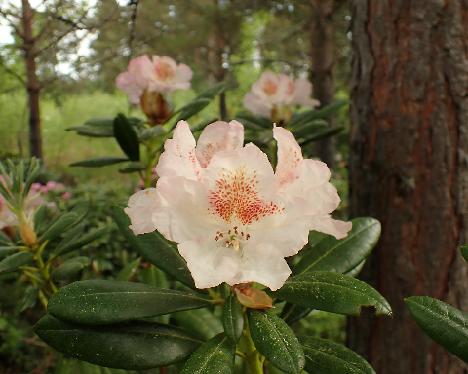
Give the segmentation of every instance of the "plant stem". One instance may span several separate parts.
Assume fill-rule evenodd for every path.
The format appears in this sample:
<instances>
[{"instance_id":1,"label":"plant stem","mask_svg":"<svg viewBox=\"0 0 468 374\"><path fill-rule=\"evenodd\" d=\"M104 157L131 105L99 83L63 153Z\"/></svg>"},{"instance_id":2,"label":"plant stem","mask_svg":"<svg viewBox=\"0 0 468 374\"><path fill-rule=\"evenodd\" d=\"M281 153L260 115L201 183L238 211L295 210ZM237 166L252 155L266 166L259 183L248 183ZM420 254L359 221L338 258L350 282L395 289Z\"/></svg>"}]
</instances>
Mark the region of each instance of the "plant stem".
<instances>
[{"instance_id":1,"label":"plant stem","mask_svg":"<svg viewBox=\"0 0 468 374\"><path fill-rule=\"evenodd\" d=\"M248 320L246 313L244 313L244 329L243 334L245 345L246 352L245 352L246 374L264 374L263 368L263 364L264 358L256 349L250 333L250 330Z\"/></svg>"}]
</instances>

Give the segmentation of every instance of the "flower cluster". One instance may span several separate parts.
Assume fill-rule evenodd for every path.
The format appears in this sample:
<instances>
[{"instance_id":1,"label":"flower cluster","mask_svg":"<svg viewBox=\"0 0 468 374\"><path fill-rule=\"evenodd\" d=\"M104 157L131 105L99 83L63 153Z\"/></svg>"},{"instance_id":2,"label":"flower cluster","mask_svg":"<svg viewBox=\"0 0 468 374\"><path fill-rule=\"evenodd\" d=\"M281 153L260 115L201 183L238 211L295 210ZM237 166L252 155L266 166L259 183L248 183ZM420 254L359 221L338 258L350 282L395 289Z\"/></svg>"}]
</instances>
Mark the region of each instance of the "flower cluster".
<instances>
[{"instance_id":1,"label":"flower cluster","mask_svg":"<svg viewBox=\"0 0 468 374\"><path fill-rule=\"evenodd\" d=\"M320 104L317 100L311 98L312 92L312 85L308 80L300 78L295 80L284 74L276 74L270 71L265 71L260 77L258 81L253 84L250 92L245 95L244 100L244 105L248 110L254 114L270 118L275 122L280 123L288 121L292 114L291 107L298 105L314 108Z\"/></svg>"},{"instance_id":2,"label":"flower cluster","mask_svg":"<svg viewBox=\"0 0 468 374\"><path fill-rule=\"evenodd\" d=\"M190 82L193 74L191 69L186 65L182 63L178 64L171 57L163 56L153 56L151 60L148 56L144 55L132 59L129 64L128 70L118 75L116 82L117 87L127 94L131 103L136 104L140 104L142 109L152 124L162 123L170 116L171 111L167 102L163 96L176 90L185 90L190 88Z\"/></svg>"},{"instance_id":3,"label":"flower cluster","mask_svg":"<svg viewBox=\"0 0 468 374\"><path fill-rule=\"evenodd\" d=\"M179 252L185 259L198 288L209 288L224 282L233 285L257 281L275 291L282 286L292 272L284 258L296 254L308 241L309 230L314 230L333 235L337 238L343 238L351 228L351 223L334 220L330 214L339 204L340 200L336 190L329 181L331 173L326 164L319 161L303 158L298 144L290 132L282 127L274 127L273 133L278 145L278 164L274 171L265 153L252 143L244 145L244 126L237 121L225 122L217 121L207 126L196 142L186 122L180 121L177 125L172 139L167 140L156 169L159 178L156 187L137 192L130 198L126 212L131 220L131 228L135 234L147 233L157 230L166 238L177 243Z\"/></svg>"}]
</instances>

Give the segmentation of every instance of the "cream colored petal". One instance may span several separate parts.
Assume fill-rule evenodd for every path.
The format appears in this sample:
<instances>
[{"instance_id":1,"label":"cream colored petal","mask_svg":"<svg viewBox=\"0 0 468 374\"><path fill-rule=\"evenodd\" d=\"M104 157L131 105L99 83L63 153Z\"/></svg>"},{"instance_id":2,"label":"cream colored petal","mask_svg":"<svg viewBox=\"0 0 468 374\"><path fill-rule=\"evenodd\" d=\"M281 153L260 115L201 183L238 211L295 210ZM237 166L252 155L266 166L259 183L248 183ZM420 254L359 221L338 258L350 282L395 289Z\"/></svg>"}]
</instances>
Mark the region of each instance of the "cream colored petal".
<instances>
[{"instance_id":1,"label":"cream colored petal","mask_svg":"<svg viewBox=\"0 0 468 374\"><path fill-rule=\"evenodd\" d=\"M291 271L285 259L280 256L274 255L275 249L271 247L271 243L264 243L254 247L249 247L245 249L243 253L241 267L242 271L236 283L257 282L267 287L274 291L281 288L290 275Z\"/></svg>"},{"instance_id":2,"label":"cream colored petal","mask_svg":"<svg viewBox=\"0 0 468 374\"><path fill-rule=\"evenodd\" d=\"M200 166L195 154L195 140L186 121L179 121L174 131L173 138L165 141L165 151L161 154L156 170L157 175L161 177L168 176L183 176L187 178L197 180L200 176Z\"/></svg>"},{"instance_id":3,"label":"cream colored petal","mask_svg":"<svg viewBox=\"0 0 468 374\"><path fill-rule=\"evenodd\" d=\"M138 192L131 196L128 203L128 207L124 209L125 213L130 217L131 223L130 228L136 235L152 232L156 230L156 226L152 220L153 213L160 209L160 202L156 188L150 188Z\"/></svg>"},{"instance_id":4,"label":"cream colored petal","mask_svg":"<svg viewBox=\"0 0 468 374\"><path fill-rule=\"evenodd\" d=\"M178 244L178 250L181 255L186 261L188 267L195 282L196 287L201 289L214 287L224 282L233 285L238 283L239 277L241 258L239 253L230 248L219 246L216 242L206 241L208 242L189 241Z\"/></svg>"},{"instance_id":5,"label":"cream colored petal","mask_svg":"<svg viewBox=\"0 0 468 374\"><path fill-rule=\"evenodd\" d=\"M337 239L341 239L347 236L348 232L352 229L352 222L346 222L332 219L330 215L324 215L322 216L314 216L309 218L310 227L312 231L313 230L332 235Z\"/></svg>"},{"instance_id":6,"label":"cream colored petal","mask_svg":"<svg viewBox=\"0 0 468 374\"><path fill-rule=\"evenodd\" d=\"M202 167L207 167L215 153L222 151L231 150L242 148L244 139L244 128L239 122L235 121L228 122L217 121L205 127L198 140L196 148L196 156Z\"/></svg>"},{"instance_id":7,"label":"cream colored petal","mask_svg":"<svg viewBox=\"0 0 468 374\"><path fill-rule=\"evenodd\" d=\"M299 168L303 160L301 149L291 132L281 127L275 127L273 130L273 135L277 142L277 146L278 150L277 155L278 159L275 174L278 187L295 182L298 177Z\"/></svg>"}]
</instances>

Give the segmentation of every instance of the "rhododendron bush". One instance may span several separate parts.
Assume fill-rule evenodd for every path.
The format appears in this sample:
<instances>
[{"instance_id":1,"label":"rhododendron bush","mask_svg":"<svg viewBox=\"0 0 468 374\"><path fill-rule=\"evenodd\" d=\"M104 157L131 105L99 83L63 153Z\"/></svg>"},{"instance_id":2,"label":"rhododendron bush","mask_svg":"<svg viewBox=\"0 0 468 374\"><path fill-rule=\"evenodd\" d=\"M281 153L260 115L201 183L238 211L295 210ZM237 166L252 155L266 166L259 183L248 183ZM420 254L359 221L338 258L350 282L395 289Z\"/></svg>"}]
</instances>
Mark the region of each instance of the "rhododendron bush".
<instances>
[{"instance_id":1,"label":"rhododendron bush","mask_svg":"<svg viewBox=\"0 0 468 374\"><path fill-rule=\"evenodd\" d=\"M355 278L377 242L380 234L380 223L372 217L358 217L348 220L338 213L341 199L332 182L332 172L325 163L313 158L312 141L337 133L339 129L329 127L326 118L344 104L340 101L323 108L313 97L313 86L304 79L265 71L244 98L245 112L238 113L230 120L191 121L219 94L228 88L225 84L216 85L184 105L173 105L173 91L189 89L193 73L189 67L166 56L140 56L130 61L128 68L117 77L116 86L127 94L130 104L140 108L145 118L122 114L106 119L93 119L69 129L82 136L111 138L117 142L123 154L75 162L74 167L101 167L122 163L120 173L134 173L132 191L121 205L112 206L107 227L95 228L90 223L90 209L54 204L48 194L69 200L69 194L60 183L37 184L38 161L7 162L1 166L0 193L0 273L12 272L27 286L30 294L26 309L39 300L46 313L35 326L36 335L51 348L57 357L72 358L103 367L132 370L161 368L161 372L200 373L248 373L281 372L374 373L373 369L365 359L337 342L304 334L296 335L295 324L318 310L352 317L371 307L376 315L391 316L392 310L385 298L369 285ZM110 228L114 234L107 240L127 245L136 255L118 274L104 275L96 272L84 278L78 274L92 262L82 253L83 246L100 239Z\"/></svg>"}]
</instances>

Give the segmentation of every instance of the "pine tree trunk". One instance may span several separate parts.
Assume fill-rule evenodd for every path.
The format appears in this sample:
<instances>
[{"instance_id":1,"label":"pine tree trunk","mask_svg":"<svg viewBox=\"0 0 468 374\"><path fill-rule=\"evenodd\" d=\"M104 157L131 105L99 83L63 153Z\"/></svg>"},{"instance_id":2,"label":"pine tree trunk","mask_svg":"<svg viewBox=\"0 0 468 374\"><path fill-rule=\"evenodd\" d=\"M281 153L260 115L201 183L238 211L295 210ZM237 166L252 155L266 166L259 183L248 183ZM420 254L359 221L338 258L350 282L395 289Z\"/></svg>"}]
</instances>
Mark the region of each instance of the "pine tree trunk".
<instances>
[{"instance_id":1,"label":"pine tree trunk","mask_svg":"<svg viewBox=\"0 0 468 374\"><path fill-rule=\"evenodd\" d=\"M325 106L331 103L334 95L333 74L333 70L335 59L334 47L335 49L334 34L333 17L334 0L311 0L310 43L311 69L311 78L313 85L313 96L321 102L321 106ZM334 167L334 142L332 136L320 141L317 146L318 155L321 160L327 163L329 167ZM330 119L330 125L333 126L333 121Z\"/></svg>"},{"instance_id":2,"label":"pine tree trunk","mask_svg":"<svg viewBox=\"0 0 468 374\"><path fill-rule=\"evenodd\" d=\"M28 0L22 0L22 32L24 59L26 70L26 87L28 99L29 115L28 121L29 125L29 141L30 155L35 157L42 158L42 141L41 130L40 107L40 86L37 75L35 48L35 41L32 30L33 14L30 4Z\"/></svg>"},{"instance_id":3,"label":"pine tree trunk","mask_svg":"<svg viewBox=\"0 0 468 374\"><path fill-rule=\"evenodd\" d=\"M389 300L394 312L394 319L373 317L367 311L361 318L349 320L348 340L351 347L367 357L379 374L393 373L397 374L416 373L459 374L467 372L467 365L439 347L423 334L411 318L404 304L404 298L411 295L427 295L444 300L463 310L468 310L468 267L461 257L456 246L468 240L468 76L468 3L464 0L437 1L399 0L390 1L352 0L353 69L350 191L352 216L372 215L382 222L382 236L374 254L367 264L361 277L375 286Z\"/></svg>"}]
</instances>

